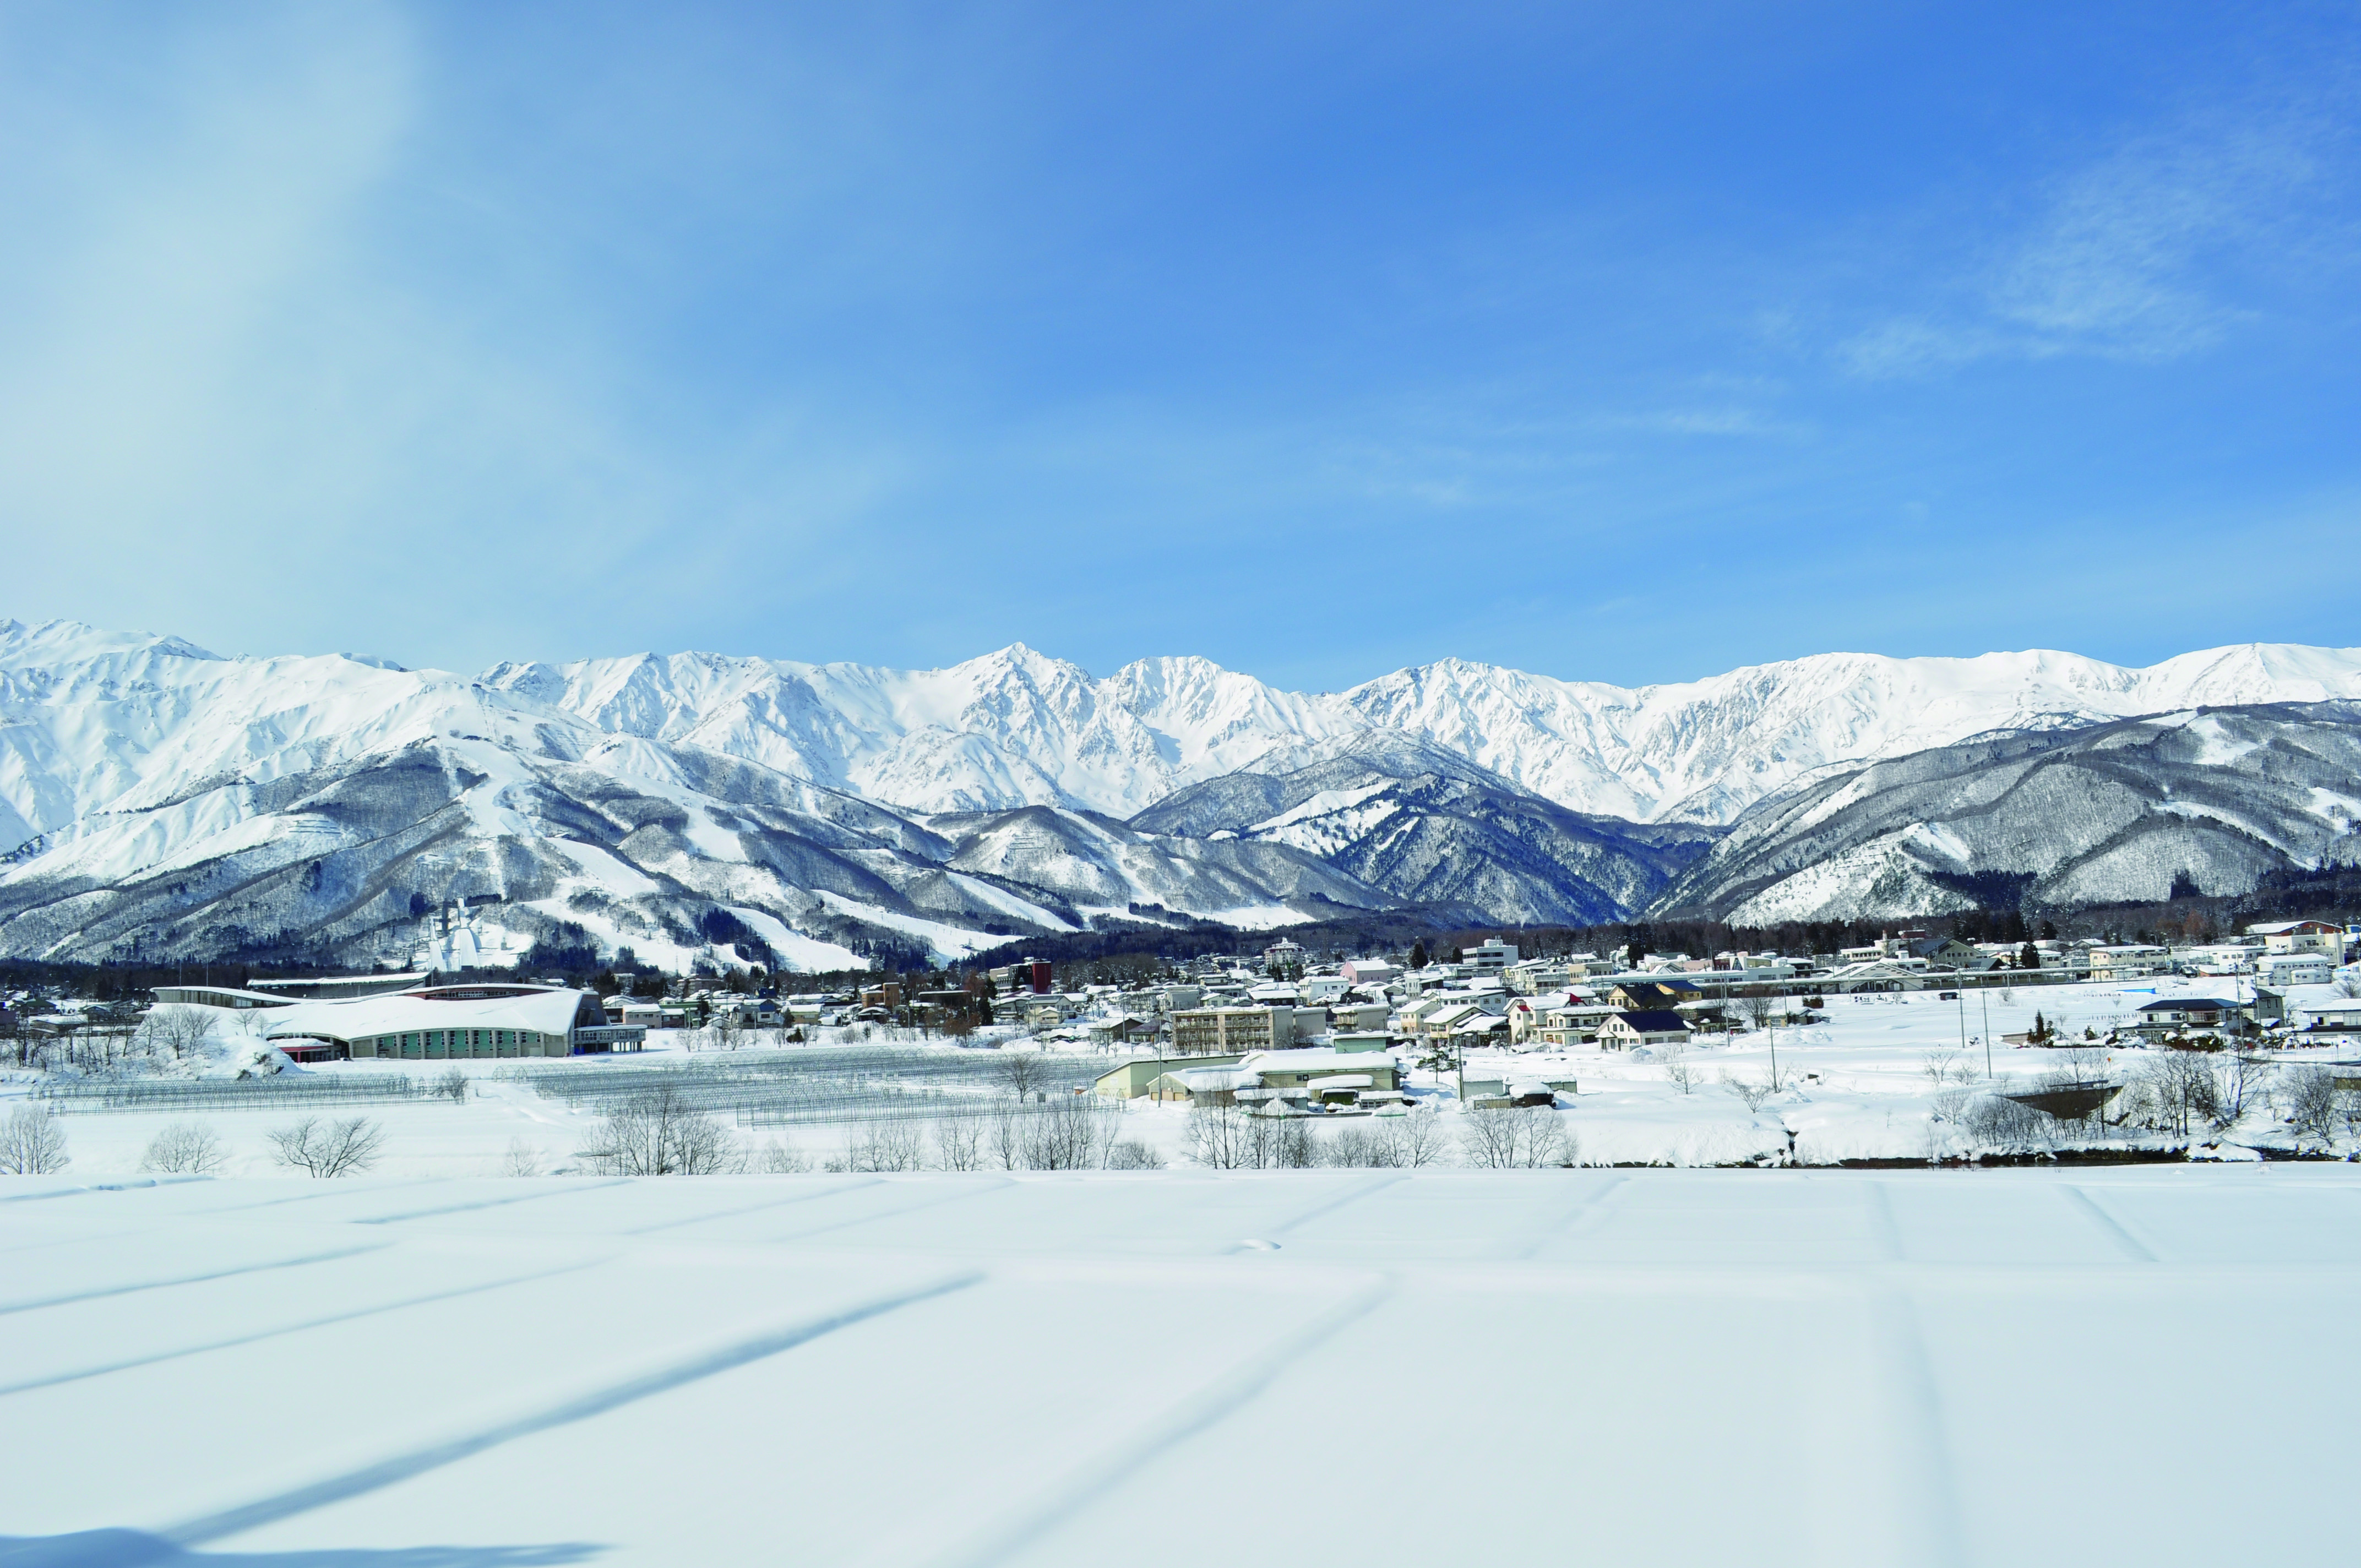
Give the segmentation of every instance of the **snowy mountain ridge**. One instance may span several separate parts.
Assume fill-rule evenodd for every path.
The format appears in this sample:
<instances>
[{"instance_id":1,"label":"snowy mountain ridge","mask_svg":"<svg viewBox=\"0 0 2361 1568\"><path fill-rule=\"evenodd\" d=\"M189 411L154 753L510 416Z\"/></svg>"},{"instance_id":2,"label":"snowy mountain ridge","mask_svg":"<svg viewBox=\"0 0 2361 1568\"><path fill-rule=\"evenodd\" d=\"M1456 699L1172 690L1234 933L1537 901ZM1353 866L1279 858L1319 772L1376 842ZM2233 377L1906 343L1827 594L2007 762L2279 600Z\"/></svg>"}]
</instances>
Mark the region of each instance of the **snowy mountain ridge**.
<instances>
[{"instance_id":1,"label":"snowy mountain ridge","mask_svg":"<svg viewBox=\"0 0 2361 1568\"><path fill-rule=\"evenodd\" d=\"M1915 661L1837 653L1634 691L1448 660L1323 696L1287 693L1197 658L1145 659L1104 678L1019 645L938 672L679 654L554 664L502 664L476 678L350 655L223 658L173 637L0 620L0 951L90 957L276 948L311 933L348 959L403 959L455 910L498 909L503 943L581 938L678 955L749 932L808 967L910 941L947 954L1118 916L1280 926L1351 909L1422 905L1504 920L1623 918L1642 909L1749 806L1790 795L1837 772L1966 738L2076 729L2115 713L2361 695L2361 652L2258 646L2191 654L2141 671L2053 652Z\"/></svg>"},{"instance_id":2,"label":"snowy mountain ridge","mask_svg":"<svg viewBox=\"0 0 2361 1568\"><path fill-rule=\"evenodd\" d=\"M918 672L688 654L495 667L484 683L566 710L609 732L683 740L917 812L974 811L1047 804L1127 817L1185 786L1372 728L1418 736L1557 805L1593 815L1728 824L1757 801L1808 782L1819 770L1951 744L1982 732L2090 722L2187 707L2361 696L2361 651L2258 644L2188 653L2142 670L2048 651L1950 659L1834 653L1750 667L1694 682L1632 688L1557 679L1454 659L1397 672L1334 695L1290 694L1195 657L1142 659L1103 679L1019 644L946 669Z\"/></svg>"}]
</instances>

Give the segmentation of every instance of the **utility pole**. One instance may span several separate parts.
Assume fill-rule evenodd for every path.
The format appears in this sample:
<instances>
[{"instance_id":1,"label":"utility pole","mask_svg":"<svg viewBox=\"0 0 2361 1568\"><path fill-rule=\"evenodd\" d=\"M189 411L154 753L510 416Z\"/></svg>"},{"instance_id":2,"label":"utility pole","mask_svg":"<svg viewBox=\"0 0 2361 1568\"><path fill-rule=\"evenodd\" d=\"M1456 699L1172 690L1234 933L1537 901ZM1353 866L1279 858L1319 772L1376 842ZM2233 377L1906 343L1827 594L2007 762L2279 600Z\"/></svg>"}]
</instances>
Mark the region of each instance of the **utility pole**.
<instances>
[{"instance_id":1,"label":"utility pole","mask_svg":"<svg viewBox=\"0 0 2361 1568\"><path fill-rule=\"evenodd\" d=\"M1989 1020L1989 1002L1987 990L1980 987L1980 1005L1982 1014L1983 1026L1983 1040L1987 1057L1987 1077L1988 1082L1993 1077L1992 1039Z\"/></svg>"}]
</instances>

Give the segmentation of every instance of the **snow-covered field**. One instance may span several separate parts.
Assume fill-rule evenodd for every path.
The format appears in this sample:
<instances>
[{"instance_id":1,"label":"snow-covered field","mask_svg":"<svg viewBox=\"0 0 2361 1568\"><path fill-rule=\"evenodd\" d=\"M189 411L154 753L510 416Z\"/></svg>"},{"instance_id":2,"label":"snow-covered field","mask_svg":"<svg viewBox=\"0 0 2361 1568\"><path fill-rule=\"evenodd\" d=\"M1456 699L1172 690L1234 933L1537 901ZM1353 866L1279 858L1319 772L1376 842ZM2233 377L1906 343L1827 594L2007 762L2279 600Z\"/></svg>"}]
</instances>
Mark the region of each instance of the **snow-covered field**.
<instances>
[{"instance_id":1,"label":"snow-covered field","mask_svg":"<svg viewBox=\"0 0 2361 1568\"><path fill-rule=\"evenodd\" d=\"M2351 1537L2345 1430L2361 1382L2343 1330L2361 1300L2361 1170L2278 1165L2064 1171L1301 1171L508 1179L205 1180L115 1187L49 1177L0 1185L0 1399L10 1437L0 1508L0 1563L472 1568L529 1564L1438 1563L2057 1564L2345 1561Z\"/></svg>"},{"instance_id":2,"label":"snow-covered field","mask_svg":"<svg viewBox=\"0 0 2361 1568\"><path fill-rule=\"evenodd\" d=\"M1697 1041L1680 1057L1598 1050L1470 1052L1464 1075L1471 1081L1576 1081L1579 1091L1560 1096L1563 1124L1580 1164L1706 1166L1763 1161L1812 1165L1973 1157L1980 1147L1955 1122L1934 1119L1940 1102L1996 1088L2033 1088L2044 1076L2068 1070L2127 1081L2157 1052L2089 1045L2085 1054L2008 1047L1998 1036L2028 1031L2037 1012L2070 1036L2107 1030L2154 996L2211 994L2208 981L2164 979L2133 984L2047 986L1942 1001L1934 992L1828 999L1825 1024ZM596 1113L540 1095L508 1071L519 1064L376 1061L307 1069L321 1075L406 1073L431 1083L457 1065L472 1078L472 1098L353 1106L386 1130L379 1176L461 1177L500 1174L520 1148L551 1172L568 1165L595 1131ZM264 1135L295 1112L82 1113L60 1118L78 1179L137 1175L149 1141L170 1124L200 1120L222 1141L228 1176L277 1175ZM1189 1161L1188 1115L1181 1107L1134 1101L1125 1106L1119 1136L1150 1145L1175 1167ZM742 1134L747 1149L781 1138L821 1166L858 1136L858 1127L821 1124ZM727 1053L691 1052L679 1031L654 1031L646 1053L598 1060L647 1071L732 1060ZM2291 1141L2278 1104L2264 1101L2237 1127L2200 1135L2235 1155L2249 1143L2284 1147ZM1408 1087L1423 1104L1450 1107L1457 1075L1413 1070ZM1775 1048L1783 1089L1751 1104L1733 1086L1767 1086ZM2278 1054L2290 1068L2361 1052L2295 1049ZM986 1075L995 1050L958 1051ZM2105 1136L2114 1145L2159 1141L2119 1128ZM225 1036L225 1060L236 1060L243 1038ZM0 1086L0 1112L9 1105L21 1082ZM1092 1068L1117 1060L1082 1053Z\"/></svg>"}]
</instances>

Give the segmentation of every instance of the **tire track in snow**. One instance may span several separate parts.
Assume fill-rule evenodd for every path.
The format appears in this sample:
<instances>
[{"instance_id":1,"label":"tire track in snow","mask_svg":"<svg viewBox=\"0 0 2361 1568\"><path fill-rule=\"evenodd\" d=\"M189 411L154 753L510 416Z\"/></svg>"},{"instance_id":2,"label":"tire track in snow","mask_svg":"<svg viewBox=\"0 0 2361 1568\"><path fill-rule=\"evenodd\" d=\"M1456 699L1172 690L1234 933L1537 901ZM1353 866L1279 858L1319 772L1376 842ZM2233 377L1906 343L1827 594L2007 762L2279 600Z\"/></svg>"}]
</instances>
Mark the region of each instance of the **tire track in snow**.
<instances>
[{"instance_id":1,"label":"tire track in snow","mask_svg":"<svg viewBox=\"0 0 2361 1568\"><path fill-rule=\"evenodd\" d=\"M568 1181L562 1186L553 1189L498 1198L375 1216L359 1217L347 1222L357 1224L383 1224L485 1210L559 1196L565 1196L629 1184L628 1178L598 1182Z\"/></svg>"},{"instance_id":2,"label":"tire track in snow","mask_svg":"<svg viewBox=\"0 0 2361 1568\"><path fill-rule=\"evenodd\" d=\"M206 1544L390 1486L517 1440L588 1420L658 1395L772 1357L841 1330L910 1306L969 1288L983 1279L982 1272L966 1272L747 1338L522 1416L210 1515L187 1520L156 1533L182 1549Z\"/></svg>"},{"instance_id":3,"label":"tire track in snow","mask_svg":"<svg viewBox=\"0 0 2361 1568\"><path fill-rule=\"evenodd\" d=\"M907 1204L876 1214L857 1216L780 1235L758 1238L766 1242L785 1242L796 1241L842 1229L890 1220L947 1203L1004 1190L1017 1184L1004 1176L988 1187L979 1187Z\"/></svg>"},{"instance_id":4,"label":"tire track in snow","mask_svg":"<svg viewBox=\"0 0 2361 1568\"><path fill-rule=\"evenodd\" d=\"M432 1304L553 1277L597 1266L605 1259L590 1259L552 1269L443 1290L357 1309L245 1334L0 1386L0 1398L113 1374L186 1357L251 1344L412 1307Z\"/></svg>"},{"instance_id":5,"label":"tire track in snow","mask_svg":"<svg viewBox=\"0 0 2361 1568\"><path fill-rule=\"evenodd\" d=\"M441 1177L420 1177L388 1182L379 1187L356 1189L337 1183L326 1190L318 1190L252 1203L234 1204L216 1209L192 1211L190 1217L240 1212L335 1198L352 1198L367 1192L390 1191L412 1187L446 1185L451 1179Z\"/></svg>"},{"instance_id":6,"label":"tire track in snow","mask_svg":"<svg viewBox=\"0 0 2361 1568\"><path fill-rule=\"evenodd\" d=\"M142 1281L0 1304L0 1315L4 1315L120 1296L152 1289L159 1289L285 1268L293 1268L359 1255L390 1247L392 1243L378 1243L322 1253L238 1266L158 1280Z\"/></svg>"},{"instance_id":7,"label":"tire track in snow","mask_svg":"<svg viewBox=\"0 0 2361 1568\"><path fill-rule=\"evenodd\" d=\"M2068 1200L2084 1212L2130 1261L2151 1263L2159 1262L2158 1254L2133 1235L2128 1227L2081 1187L2070 1184L2061 1189Z\"/></svg>"},{"instance_id":8,"label":"tire track in snow","mask_svg":"<svg viewBox=\"0 0 2361 1568\"><path fill-rule=\"evenodd\" d=\"M1527 1245L1504 1255L1514 1260L1532 1260L1547 1245L1576 1232L1587 1225L1599 1223L1611 1212L1608 1207L1609 1201L1627 1188L1630 1178L1620 1174L1605 1181L1580 1201L1568 1212L1545 1227Z\"/></svg>"},{"instance_id":9,"label":"tire track in snow","mask_svg":"<svg viewBox=\"0 0 2361 1568\"><path fill-rule=\"evenodd\" d=\"M1276 1376L1300 1359L1378 1308L1394 1292L1394 1281L1389 1277L1373 1280L1302 1327L1276 1342L1171 1408L1129 1440L1114 1442L1098 1459L1076 1468L1060 1482L969 1541L932 1559L937 1568L981 1568L1001 1563L1059 1529L1070 1516L1102 1496L1110 1485L1176 1448L1251 1403Z\"/></svg>"},{"instance_id":10,"label":"tire track in snow","mask_svg":"<svg viewBox=\"0 0 2361 1568\"><path fill-rule=\"evenodd\" d=\"M1885 1263L1901 1263L1906 1261L1906 1250L1888 1185L1884 1181L1873 1180L1866 1184L1868 1195L1866 1203L1871 1238Z\"/></svg>"},{"instance_id":11,"label":"tire track in snow","mask_svg":"<svg viewBox=\"0 0 2361 1568\"><path fill-rule=\"evenodd\" d=\"M213 1179L206 1176L180 1175L131 1179L116 1182L71 1186L33 1192L0 1195L0 1204L37 1201L98 1193L152 1189Z\"/></svg>"},{"instance_id":12,"label":"tire track in snow","mask_svg":"<svg viewBox=\"0 0 2361 1568\"><path fill-rule=\"evenodd\" d=\"M1408 1179L1407 1174L1398 1173L1380 1180L1356 1185L1354 1190L1314 1206L1267 1231L1266 1235L1276 1236L1290 1234L1301 1225ZM1246 1243L1240 1243L1228 1249L1231 1254L1248 1250Z\"/></svg>"},{"instance_id":13,"label":"tire track in snow","mask_svg":"<svg viewBox=\"0 0 2361 1568\"><path fill-rule=\"evenodd\" d=\"M1903 1551L1916 1546L1909 1559L1945 1568L1966 1563L1957 1479L1945 1431L1941 1398L1927 1342L1912 1299L1905 1289L1874 1290L1871 1299L1880 1361L1887 1374L1880 1382L1892 1405L1893 1442L1889 1451L1894 1465L1896 1511L1904 1530L1916 1541L1895 1542Z\"/></svg>"},{"instance_id":14,"label":"tire track in snow","mask_svg":"<svg viewBox=\"0 0 2361 1568\"><path fill-rule=\"evenodd\" d=\"M867 1179L836 1185L819 1191L803 1193L788 1197L634 1228L620 1233L626 1235L642 1235L840 1195L883 1184L882 1179L873 1177Z\"/></svg>"}]
</instances>

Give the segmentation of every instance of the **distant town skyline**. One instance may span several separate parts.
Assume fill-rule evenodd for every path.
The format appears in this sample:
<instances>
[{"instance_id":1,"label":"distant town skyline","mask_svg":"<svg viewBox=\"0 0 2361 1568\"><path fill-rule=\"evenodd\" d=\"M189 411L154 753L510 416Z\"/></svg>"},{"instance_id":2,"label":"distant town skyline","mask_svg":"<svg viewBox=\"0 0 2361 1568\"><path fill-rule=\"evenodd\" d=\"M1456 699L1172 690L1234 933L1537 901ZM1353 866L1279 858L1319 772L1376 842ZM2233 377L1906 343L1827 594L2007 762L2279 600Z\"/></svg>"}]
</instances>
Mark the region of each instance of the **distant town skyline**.
<instances>
[{"instance_id":1,"label":"distant town skyline","mask_svg":"<svg viewBox=\"0 0 2361 1568\"><path fill-rule=\"evenodd\" d=\"M174 633L225 652L360 652L440 669L683 650L926 669L1020 641L1103 674L1143 655L1194 653L1291 690L1334 689L1444 656L1636 686L1827 651L1950 655L2048 647L2135 666L2225 642L2361 643L2339 578L2361 498L2355 38L2350 12L2305 5L1648 11L1202 6L1143 16L1073 7L468 7L421 5L169 12L98 5L20 12L0 24L0 492L11 616Z\"/></svg>"}]
</instances>

